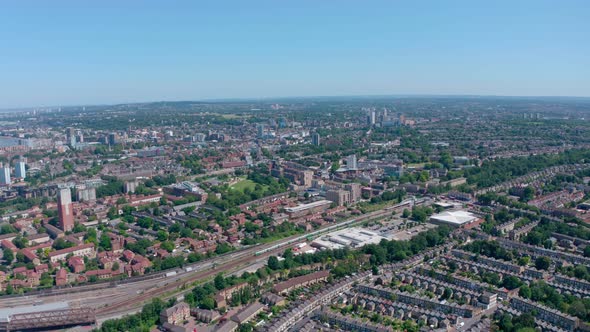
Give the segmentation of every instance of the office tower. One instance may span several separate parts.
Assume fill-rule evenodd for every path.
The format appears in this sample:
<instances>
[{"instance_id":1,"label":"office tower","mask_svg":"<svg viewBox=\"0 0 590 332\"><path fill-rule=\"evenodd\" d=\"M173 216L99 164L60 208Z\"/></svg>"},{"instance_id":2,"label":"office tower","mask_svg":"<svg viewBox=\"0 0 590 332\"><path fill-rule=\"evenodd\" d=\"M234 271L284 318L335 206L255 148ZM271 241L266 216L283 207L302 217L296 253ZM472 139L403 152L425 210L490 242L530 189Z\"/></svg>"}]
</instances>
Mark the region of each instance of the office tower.
<instances>
[{"instance_id":1,"label":"office tower","mask_svg":"<svg viewBox=\"0 0 590 332\"><path fill-rule=\"evenodd\" d=\"M376 112L373 110L371 110L368 115L367 118L367 124L370 126L372 126L376 124Z\"/></svg>"},{"instance_id":2,"label":"office tower","mask_svg":"<svg viewBox=\"0 0 590 332\"><path fill-rule=\"evenodd\" d=\"M4 165L0 166L0 184L3 185L9 185L12 183L11 180L11 176L10 169L9 165Z\"/></svg>"},{"instance_id":3,"label":"office tower","mask_svg":"<svg viewBox=\"0 0 590 332\"><path fill-rule=\"evenodd\" d=\"M26 159L21 158L16 164L15 167L15 176L18 178L25 179L26 177Z\"/></svg>"},{"instance_id":4,"label":"office tower","mask_svg":"<svg viewBox=\"0 0 590 332\"><path fill-rule=\"evenodd\" d=\"M77 189L77 197L78 201L83 202L93 201L96 200L96 188L92 187L82 187Z\"/></svg>"},{"instance_id":5,"label":"office tower","mask_svg":"<svg viewBox=\"0 0 590 332\"><path fill-rule=\"evenodd\" d=\"M124 189L125 193L134 193L136 190L138 185L139 185L138 181L128 181L124 183Z\"/></svg>"},{"instance_id":6,"label":"office tower","mask_svg":"<svg viewBox=\"0 0 590 332\"><path fill-rule=\"evenodd\" d=\"M198 133L194 135L194 138L196 142L203 142L205 141L207 136L205 134L201 133Z\"/></svg>"},{"instance_id":7,"label":"office tower","mask_svg":"<svg viewBox=\"0 0 590 332\"><path fill-rule=\"evenodd\" d=\"M109 133L107 141L108 145L112 146L116 145L117 141L117 134L115 133Z\"/></svg>"},{"instance_id":8,"label":"office tower","mask_svg":"<svg viewBox=\"0 0 590 332\"><path fill-rule=\"evenodd\" d=\"M319 133L313 133L312 136L312 144L316 146L319 146L320 144L320 137Z\"/></svg>"},{"instance_id":9,"label":"office tower","mask_svg":"<svg viewBox=\"0 0 590 332\"><path fill-rule=\"evenodd\" d=\"M278 124L279 124L279 128L286 128L288 126L288 122L286 118L282 117L281 119L280 117Z\"/></svg>"},{"instance_id":10,"label":"office tower","mask_svg":"<svg viewBox=\"0 0 590 332\"><path fill-rule=\"evenodd\" d=\"M71 198L71 192L69 188L60 188L58 194L58 206L59 226L64 232L72 230L74 226L73 210L73 206Z\"/></svg>"},{"instance_id":11,"label":"office tower","mask_svg":"<svg viewBox=\"0 0 590 332\"><path fill-rule=\"evenodd\" d=\"M346 158L347 168L347 169L351 170L355 170L358 169L357 159L355 154L351 155Z\"/></svg>"},{"instance_id":12,"label":"office tower","mask_svg":"<svg viewBox=\"0 0 590 332\"><path fill-rule=\"evenodd\" d=\"M258 124L257 127L257 133L258 138L263 138L264 136L265 127L264 124Z\"/></svg>"},{"instance_id":13,"label":"office tower","mask_svg":"<svg viewBox=\"0 0 590 332\"><path fill-rule=\"evenodd\" d=\"M75 129L73 128L67 128L66 131L67 141L70 146L75 146L76 144L76 136Z\"/></svg>"}]
</instances>

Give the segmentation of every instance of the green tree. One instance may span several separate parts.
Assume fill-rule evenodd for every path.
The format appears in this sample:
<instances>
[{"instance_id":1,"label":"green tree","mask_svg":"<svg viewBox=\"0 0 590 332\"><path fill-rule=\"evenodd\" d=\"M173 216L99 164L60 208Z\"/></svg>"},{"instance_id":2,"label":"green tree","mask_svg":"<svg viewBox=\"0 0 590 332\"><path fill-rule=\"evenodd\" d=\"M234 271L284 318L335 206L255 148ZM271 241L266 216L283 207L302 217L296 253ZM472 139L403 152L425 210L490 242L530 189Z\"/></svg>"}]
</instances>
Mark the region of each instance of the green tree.
<instances>
[{"instance_id":1,"label":"green tree","mask_svg":"<svg viewBox=\"0 0 590 332\"><path fill-rule=\"evenodd\" d=\"M18 231L15 227L10 224L2 224L4 225L0 226L0 235L2 235L12 233L17 233Z\"/></svg>"},{"instance_id":2,"label":"green tree","mask_svg":"<svg viewBox=\"0 0 590 332\"><path fill-rule=\"evenodd\" d=\"M532 292L528 285L524 285L520 287L519 292L519 296L524 297L522 298L530 299L532 295Z\"/></svg>"},{"instance_id":3,"label":"green tree","mask_svg":"<svg viewBox=\"0 0 590 332\"><path fill-rule=\"evenodd\" d=\"M13 294L14 290L12 285L10 283L6 285L6 289L5 290L6 294L11 295L9 294Z\"/></svg>"},{"instance_id":4,"label":"green tree","mask_svg":"<svg viewBox=\"0 0 590 332\"><path fill-rule=\"evenodd\" d=\"M331 166L331 172L334 173L340 168L340 166L339 162L335 161L337 162L333 162Z\"/></svg>"},{"instance_id":5,"label":"green tree","mask_svg":"<svg viewBox=\"0 0 590 332\"><path fill-rule=\"evenodd\" d=\"M168 238L168 234L167 232L163 230L159 230L157 233L157 239L160 241L166 241Z\"/></svg>"},{"instance_id":6,"label":"green tree","mask_svg":"<svg viewBox=\"0 0 590 332\"><path fill-rule=\"evenodd\" d=\"M540 270L546 270L550 267L551 263L551 262L550 258L543 256L542 257L538 257L535 261L535 267Z\"/></svg>"},{"instance_id":7,"label":"green tree","mask_svg":"<svg viewBox=\"0 0 590 332\"><path fill-rule=\"evenodd\" d=\"M504 278L502 282L502 286L509 290L512 290L517 288L521 286L522 285L522 281L518 278L514 276L509 276L505 278Z\"/></svg>"},{"instance_id":8,"label":"green tree","mask_svg":"<svg viewBox=\"0 0 590 332\"><path fill-rule=\"evenodd\" d=\"M526 312L528 313L523 313L522 315L516 316L513 320L514 328L518 331L519 329L528 328L534 328L535 326L534 316L530 313Z\"/></svg>"},{"instance_id":9,"label":"green tree","mask_svg":"<svg viewBox=\"0 0 590 332\"><path fill-rule=\"evenodd\" d=\"M54 249L59 250L67 248L72 247L74 244L63 239L63 238L59 238L54 241L52 246L53 246Z\"/></svg>"},{"instance_id":10,"label":"green tree","mask_svg":"<svg viewBox=\"0 0 590 332\"><path fill-rule=\"evenodd\" d=\"M6 265L10 265L14 259L14 253L11 249L7 248L3 250L3 258L5 262Z\"/></svg>"},{"instance_id":11,"label":"green tree","mask_svg":"<svg viewBox=\"0 0 590 332\"><path fill-rule=\"evenodd\" d=\"M272 270L277 270L281 269L281 265L277 257L275 256L270 256L268 259L268 267Z\"/></svg>"},{"instance_id":12,"label":"green tree","mask_svg":"<svg viewBox=\"0 0 590 332\"><path fill-rule=\"evenodd\" d=\"M20 235L17 235L12 241L12 242L17 248L21 249L25 248L28 241Z\"/></svg>"},{"instance_id":13,"label":"green tree","mask_svg":"<svg viewBox=\"0 0 590 332\"><path fill-rule=\"evenodd\" d=\"M411 213L408 209L404 209L402 213L402 217L405 218L409 218L411 214Z\"/></svg>"},{"instance_id":14,"label":"green tree","mask_svg":"<svg viewBox=\"0 0 590 332\"><path fill-rule=\"evenodd\" d=\"M518 259L518 265L523 266L527 266L530 262L530 257L528 256L523 256Z\"/></svg>"},{"instance_id":15,"label":"green tree","mask_svg":"<svg viewBox=\"0 0 590 332\"><path fill-rule=\"evenodd\" d=\"M222 273L220 273L215 276L214 281L215 288L217 288L217 290L221 290L225 289L226 285L226 283L225 278L224 278Z\"/></svg>"},{"instance_id":16,"label":"green tree","mask_svg":"<svg viewBox=\"0 0 590 332\"><path fill-rule=\"evenodd\" d=\"M201 301L199 307L202 309L210 310L215 308L215 302L213 298L214 297L208 296Z\"/></svg>"},{"instance_id":17,"label":"green tree","mask_svg":"<svg viewBox=\"0 0 590 332\"><path fill-rule=\"evenodd\" d=\"M108 251L112 249L112 245L111 240L107 233L105 232L103 232L100 237L99 246L101 248L106 251Z\"/></svg>"},{"instance_id":18,"label":"green tree","mask_svg":"<svg viewBox=\"0 0 590 332\"><path fill-rule=\"evenodd\" d=\"M51 287L53 284L53 279L49 273L46 272L42 274L40 278L40 283L41 287Z\"/></svg>"},{"instance_id":19,"label":"green tree","mask_svg":"<svg viewBox=\"0 0 590 332\"><path fill-rule=\"evenodd\" d=\"M161 248L169 252L170 253L172 253L175 248L174 243L170 241L165 241L160 244L160 246Z\"/></svg>"}]
</instances>

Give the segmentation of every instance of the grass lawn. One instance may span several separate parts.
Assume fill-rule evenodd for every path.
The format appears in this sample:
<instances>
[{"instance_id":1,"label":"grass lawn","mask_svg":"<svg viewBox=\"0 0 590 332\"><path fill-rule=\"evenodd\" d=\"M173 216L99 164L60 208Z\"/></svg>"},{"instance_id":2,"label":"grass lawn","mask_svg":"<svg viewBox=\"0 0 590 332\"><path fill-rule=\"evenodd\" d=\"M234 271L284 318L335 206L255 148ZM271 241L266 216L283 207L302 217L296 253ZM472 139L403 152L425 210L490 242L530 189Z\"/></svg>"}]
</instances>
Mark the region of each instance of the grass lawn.
<instances>
[{"instance_id":1,"label":"grass lawn","mask_svg":"<svg viewBox=\"0 0 590 332\"><path fill-rule=\"evenodd\" d=\"M364 213L368 213L383 209L390 206L397 204L397 200L392 200L390 201L383 201L379 203L361 202L357 207Z\"/></svg>"},{"instance_id":2,"label":"grass lawn","mask_svg":"<svg viewBox=\"0 0 590 332\"><path fill-rule=\"evenodd\" d=\"M409 167L420 168L424 167L426 163L410 163L406 166Z\"/></svg>"},{"instance_id":3,"label":"grass lawn","mask_svg":"<svg viewBox=\"0 0 590 332\"><path fill-rule=\"evenodd\" d=\"M246 179L241 181L240 181L230 187L232 190L238 190L243 192L246 188L250 188L250 190L254 190L256 183L250 180Z\"/></svg>"}]
</instances>

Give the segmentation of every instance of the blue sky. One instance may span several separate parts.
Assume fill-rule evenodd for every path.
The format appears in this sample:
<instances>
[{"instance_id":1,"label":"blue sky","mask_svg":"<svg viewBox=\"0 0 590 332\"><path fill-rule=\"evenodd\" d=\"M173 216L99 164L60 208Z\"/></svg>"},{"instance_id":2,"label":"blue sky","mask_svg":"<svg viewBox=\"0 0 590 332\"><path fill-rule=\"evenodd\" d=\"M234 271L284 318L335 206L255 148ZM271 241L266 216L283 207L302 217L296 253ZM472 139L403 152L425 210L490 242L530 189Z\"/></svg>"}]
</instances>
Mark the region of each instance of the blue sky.
<instances>
[{"instance_id":1,"label":"blue sky","mask_svg":"<svg viewBox=\"0 0 590 332\"><path fill-rule=\"evenodd\" d=\"M329 95L440 94L590 96L590 1L497 0L401 1L349 1L345 0L249 1L108 1L34 1L20 0L0 3L0 108L16 107L198 99Z\"/></svg>"}]
</instances>

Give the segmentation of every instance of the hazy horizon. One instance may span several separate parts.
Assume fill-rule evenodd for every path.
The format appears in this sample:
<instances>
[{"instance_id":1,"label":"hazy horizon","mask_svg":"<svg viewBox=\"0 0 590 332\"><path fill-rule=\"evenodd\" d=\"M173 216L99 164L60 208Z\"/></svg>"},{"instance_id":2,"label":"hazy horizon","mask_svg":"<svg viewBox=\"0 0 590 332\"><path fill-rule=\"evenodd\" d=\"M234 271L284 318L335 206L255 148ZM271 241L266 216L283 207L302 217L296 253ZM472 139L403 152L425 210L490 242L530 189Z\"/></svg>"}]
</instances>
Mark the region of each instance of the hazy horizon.
<instances>
[{"instance_id":1,"label":"hazy horizon","mask_svg":"<svg viewBox=\"0 0 590 332\"><path fill-rule=\"evenodd\" d=\"M392 94L388 95L342 95L324 96L320 95L314 96L290 96L230 98L202 99L155 100L103 103L99 103L51 105L39 105L33 106L0 108L0 111L13 111L65 107L63 108L74 107L87 107L142 104L161 103L179 103L184 102L207 103L257 102L277 102L295 100L310 100L333 99L337 100L356 99L408 99L412 98L421 99L451 98L463 99L467 99L471 98L476 99L517 99L550 100L579 100L590 101L590 96L544 96L496 95L482 95L442 94L438 95L432 94Z\"/></svg>"}]
</instances>

